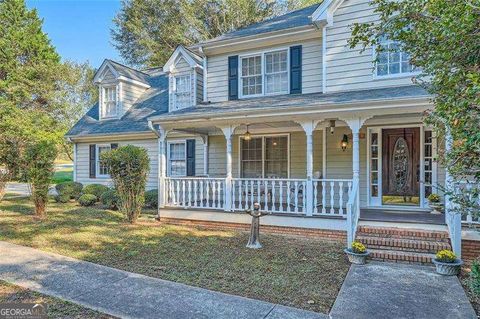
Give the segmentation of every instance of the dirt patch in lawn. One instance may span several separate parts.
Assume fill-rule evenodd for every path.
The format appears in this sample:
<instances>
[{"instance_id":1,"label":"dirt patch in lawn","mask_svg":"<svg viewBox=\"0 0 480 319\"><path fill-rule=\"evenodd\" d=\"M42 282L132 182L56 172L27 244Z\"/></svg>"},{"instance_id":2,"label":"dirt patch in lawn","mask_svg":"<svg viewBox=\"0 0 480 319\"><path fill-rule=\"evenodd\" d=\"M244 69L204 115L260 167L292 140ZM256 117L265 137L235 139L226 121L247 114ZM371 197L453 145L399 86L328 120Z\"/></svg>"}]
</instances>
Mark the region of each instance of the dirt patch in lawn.
<instances>
[{"instance_id":1,"label":"dirt patch in lawn","mask_svg":"<svg viewBox=\"0 0 480 319\"><path fill-rule=\"evenodd\" d=\"M69 256L137 273L223 292L324 313L328 313L337 295L349 267L342 250L344 244L314 239L309 239L290 236L261 234L261 241L265 248L259 250L245 249L248 233L238 231L206 230L188 227L165 225L158 226L151 216L142 220L142 225L127 225L120 213L99 208L83 208L74 203L61 204L49 203L47 220L39 222L32 218L32 206L27 199L11 199L0 202L0 240L7 241Z\"/></svg>"},{"instance_id":2,"label":"dirt patch in lawn","mask_svg":"<svg viewBox=\"0 0 480 319\"><path fill-rule=\"evenodd\" d=\"M90 319L105 319L116 318L75 304L61 299L48 296L1 281L0 282L0 303L45 303L47 306L47 313L49 318Z\"/></svg>"}]
</instances>

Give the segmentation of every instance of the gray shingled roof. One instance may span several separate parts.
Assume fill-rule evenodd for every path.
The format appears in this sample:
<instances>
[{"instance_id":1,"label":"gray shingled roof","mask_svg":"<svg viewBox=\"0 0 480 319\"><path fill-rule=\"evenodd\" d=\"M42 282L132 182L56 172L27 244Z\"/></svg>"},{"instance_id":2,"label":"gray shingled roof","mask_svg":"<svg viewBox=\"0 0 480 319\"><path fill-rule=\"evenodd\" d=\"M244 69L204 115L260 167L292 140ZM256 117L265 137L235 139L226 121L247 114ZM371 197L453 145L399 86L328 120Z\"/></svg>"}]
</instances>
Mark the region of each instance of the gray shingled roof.
<instances>
[{"instance_id":1,"label":"gray shingled roof","mask_svg":"<svg viewBox=\"0 0 480 319\"><path fill-rule=\"evenodd\" d=\"M249 36L292 28L312 25L311 16L317 8L321 2L318 3L305 8L289 12L283 15L271 18L245 27L219 36L201 43L201 44L242 37Z\"/></svg>"},{"instance_id":2,"label":"gray shingled roof","mask_svg":"<svg viewBox=\"0 0 480 319\"><path fill-rule=\"evenodd\" d=\"M121 64L112 60L107 59L121 76L146 83L147 85L149 76L147 73L137 70L131 68L127 66Z\"/></svg>"},{"instance_id":3,"label":"gray shingled roof","mask_svg":"<svg viewBox=\"0 0 480 319\"><path fill-rule=\"evenodd\" d=\"M146 82L151 86L127 112L121 119L99 121L98 102L69 130L66 136L77 136L98 135L117 134L130 133L149 132L148 123L147 119L151 116L159 115L168 111L168 77L157 69L151 69L147 71L150 75L144 73Z\"/></svg>"},{"instance_id":4,"label":"gray shingled roof","mask_svg":"<svg viewBox=\"0 0 480 319\"><path fill-rule=\"evenodd\" d=\"M205 104L168 113L161 114L161 118L168 119L198 114L223 114L250 110L255 109L282 109L296 107L317 107L337 105L359 102L377 101L380 100L385 101L412 98L430 97L429 95L423 88L413 85L405 86L353 91L323 94L323 93L300 94L290 95L281 95L222 102Z\"/></svg>"}]
</instances>

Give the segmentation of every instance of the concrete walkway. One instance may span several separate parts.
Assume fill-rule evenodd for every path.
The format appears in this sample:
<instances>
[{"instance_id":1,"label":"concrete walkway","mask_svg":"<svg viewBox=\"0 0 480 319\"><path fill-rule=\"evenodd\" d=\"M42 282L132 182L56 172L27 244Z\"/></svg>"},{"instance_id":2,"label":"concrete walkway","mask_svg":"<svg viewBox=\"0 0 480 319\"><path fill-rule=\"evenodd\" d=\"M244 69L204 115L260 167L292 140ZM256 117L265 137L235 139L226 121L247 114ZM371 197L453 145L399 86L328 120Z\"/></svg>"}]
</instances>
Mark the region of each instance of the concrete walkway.
<instances>
[{"instance_id":1,"label":"concrete walkway","mask_svg":"<svg viewBox=\"0 0 480 319\"><path fill-rule=\"evenodd\" d=\"M123 271L99 265L4 242L0 242L0 279L30 289L77 303L104 313L123 318L156 318L163 319L187 318L290 319L325 319L329 316L320 314L246 298L220 293Z\"/></svg>"},{"instance_id":2,"label":"concrete walkway","mask_svg":"<svg viewBox=\"0 0 480 319\"><path fill-rule=\"evenodd\" d=\"M392 318L434 318L438 319L445 318L454 319L452 318L472 319L477 318L457 277L447 277L436 274L433 267L402 264L372 262L364 266L352 265L329 316L334 319L353 318L359 319Z\"/></svg>"}]
</instances>

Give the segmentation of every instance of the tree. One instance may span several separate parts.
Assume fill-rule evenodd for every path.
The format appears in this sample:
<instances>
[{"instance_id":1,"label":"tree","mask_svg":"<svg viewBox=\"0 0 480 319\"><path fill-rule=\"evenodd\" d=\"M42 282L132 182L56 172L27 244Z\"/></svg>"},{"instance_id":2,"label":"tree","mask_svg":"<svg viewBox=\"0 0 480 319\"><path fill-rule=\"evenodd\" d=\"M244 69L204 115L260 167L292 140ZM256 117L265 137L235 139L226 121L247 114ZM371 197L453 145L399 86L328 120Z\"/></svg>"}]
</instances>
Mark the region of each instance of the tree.
<instances>
[{"instance_id":1,"label":"tree","mask_svg":"<svg viewBox=\"0 0 480 319\"><path fill-rule=\"evenodd\" d=\"M444 157L444 164L458 180L468 175L478 184L480 177L480 46L480 0L459 1L455 0L405 0L401 1L379 0L372 0L371 4L379 16L379 23L354 24L350 44L352 48L360 45L364 48L374 44L379 52L386 49L381 46L380 39L385 36L391 40L398 41L402 49L410 53L412 63L423 72L413 80L432 94L435 109L428 112L426 121L434 126L440 137L445 134L446 128L450 130L453 140L453 148Z\"/></svg>"},{"instance_id":2,"label":"tree","mask_svg":"<svg viewBox=\"0 0 480 319\"><path fill-rule=\"evenodd\" d=\"M145 200L144 196L148 173L150 168L149 163L149 158L146 149L130 145L126 145L102 154L101 160L104 161L107 166L119 199L119 210L125 214L130 223L135 223L141 212Z\"/></svg>"}]
</instances>

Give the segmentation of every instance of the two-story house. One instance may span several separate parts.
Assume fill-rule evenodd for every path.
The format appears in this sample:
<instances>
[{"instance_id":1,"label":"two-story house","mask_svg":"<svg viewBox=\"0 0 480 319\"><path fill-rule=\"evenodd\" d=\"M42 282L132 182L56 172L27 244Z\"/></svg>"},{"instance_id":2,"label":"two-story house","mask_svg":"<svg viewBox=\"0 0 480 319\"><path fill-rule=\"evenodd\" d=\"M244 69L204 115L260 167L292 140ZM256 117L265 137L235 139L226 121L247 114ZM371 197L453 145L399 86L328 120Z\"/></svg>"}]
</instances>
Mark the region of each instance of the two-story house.
<instances>
[{"instance_id":1,"label":"two-story house","mask_svg":"<svg viewBox=\"0 0 480 319\"><path fill-rule=\"evenodd\" d=\"M349 245L359 234L360 226L414 227L440 233L449 231L454 250L460 254L459 217L430 214L427 197L445 183L446 173L437 163L437 148L445 145L422 120L424 111L433 107L425 91L412 83L411 79L417 72L409 62L409 54L396 49L395 42L385 42L393 51L380 54L376 63L375 47L362 51L348 47L351 23L375 21L377 17L368 0L326 0L319 4L273 18L186 48L179 45L163 67L139 71L106 59L95 75L100 93L99 102L69 131L68 136L74 144L74 177L77 182L111 184L107 169L100 160L101 153L118 145L133 144L147 149L151 160L148 189L159 189L159 217L164 220L246 224L250 221L243 211L259 201L262 210L272 212L261 222L269 226L320 231L347 237ZM422 261L434 251L415 252L399 253L398 259ZM378 250L377 257L383 258L389 254Z\"/></svg>"}]
</instances>

